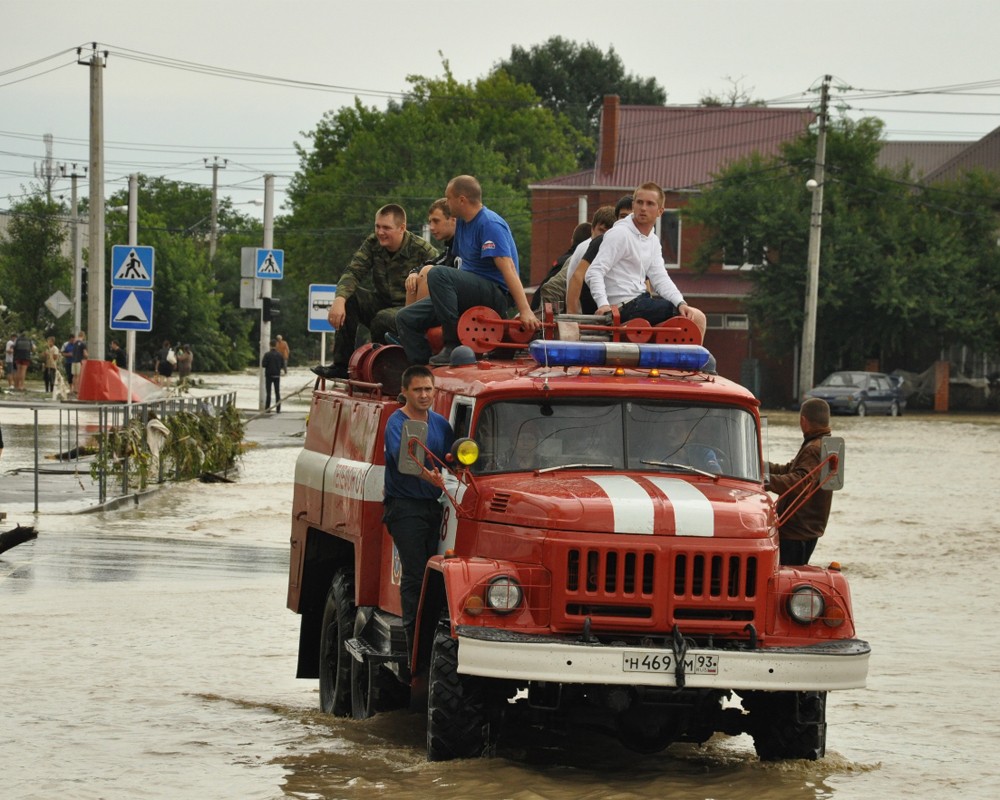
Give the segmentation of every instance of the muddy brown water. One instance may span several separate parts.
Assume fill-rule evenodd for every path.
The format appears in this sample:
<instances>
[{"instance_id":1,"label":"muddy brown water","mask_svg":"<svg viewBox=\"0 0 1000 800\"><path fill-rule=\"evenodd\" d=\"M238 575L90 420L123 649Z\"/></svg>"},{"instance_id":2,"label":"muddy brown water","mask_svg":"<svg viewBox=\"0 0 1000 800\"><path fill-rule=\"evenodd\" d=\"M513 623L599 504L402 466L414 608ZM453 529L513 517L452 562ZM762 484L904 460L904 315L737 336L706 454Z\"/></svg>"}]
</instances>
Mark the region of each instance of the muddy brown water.
<instances>
[{"instance_id":1,"label":"muddy brown water","mask_svg":"<svg viewBox=\"0 0 1000 800\"><path fill-rule=\"evenodd\" d=\"M318 712L317 683L294 679L298 618L284 608L294 446L249 452L238 483L172 485L135 508L85 515L15 513L6 521L36 523L40 537L0 556L0 798L499 798L556 800L658 798L994 798L1000 795L996 748L1000 742L996 573L1000 533L1000 420L906 415L899 419L836 419L834 431L847 439L847 485L835 498L832 520L813 563L839 560L851 581L859 632L873 644L868 688L829 695L827 757L817 762L759 763L749 737L716 737L703 746L674 746L661 754L640 756L589 730L506 730L494 759L432 764L425 761L423 718L402 710L364 721L333 719ZM771 414L768 435L771 460L789 460L800 438L792 414Z\"/></svg>"}]
</instances>

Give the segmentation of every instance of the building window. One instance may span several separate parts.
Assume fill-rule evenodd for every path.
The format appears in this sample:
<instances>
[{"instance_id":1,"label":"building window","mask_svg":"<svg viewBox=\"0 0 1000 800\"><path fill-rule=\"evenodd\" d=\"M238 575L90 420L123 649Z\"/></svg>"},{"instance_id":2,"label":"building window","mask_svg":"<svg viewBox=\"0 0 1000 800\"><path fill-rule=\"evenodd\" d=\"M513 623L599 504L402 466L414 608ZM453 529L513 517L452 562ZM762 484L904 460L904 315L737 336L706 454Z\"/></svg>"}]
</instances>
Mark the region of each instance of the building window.
<instances>
[{"instance_id":1,"label":"building window","mask_svg":"<svg viewBox=\"0 0 1000 800\"><path fill-rule=\"evenodd\" d=\"M707 329L718 330L749 330L749 325L748 316L744 314L734 314L706 313Z\"/></svg>"},{"instance_id":2,"label":"building window","mask_svg":"<svg viewBox=\"0 0 1000 800\"><path fill-rule=\"evenodd\" d=\"M659 236L662 246L663 256L666 268L671 269L680 268L681 248L681 221L678 209L664 210L658 222Z\"/></svg>"},{"instance_id":3,"label":"building window","mask_svg":"<svg viewBox=\"0 0 1000 800\"><path fill-rule=\"evenodd\" d=\"M765 261L766 247L761 252L755 253L751 251L749 240L745 237L731 245L723 248L723 270L752 270L762 266Z\"/></svg>"}]
</instances>

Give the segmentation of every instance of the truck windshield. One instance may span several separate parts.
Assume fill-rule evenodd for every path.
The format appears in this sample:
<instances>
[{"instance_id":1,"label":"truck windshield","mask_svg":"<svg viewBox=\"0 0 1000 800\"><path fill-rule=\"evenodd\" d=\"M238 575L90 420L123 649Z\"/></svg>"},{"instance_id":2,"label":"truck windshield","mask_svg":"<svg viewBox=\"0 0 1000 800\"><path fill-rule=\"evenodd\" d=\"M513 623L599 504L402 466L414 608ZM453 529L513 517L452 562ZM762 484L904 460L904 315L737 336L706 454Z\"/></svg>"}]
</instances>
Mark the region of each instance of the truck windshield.
<instances>
[{"instance_id":1,"label":"truck windshield","mask_svg":"<svg viewBox=\"0 0 1000 800\"><path fill-rule=\"evenodd\" d=\"M586 467L634 471L692 472L689 468L714 475L724 475L752 481L760 481L760 451L754 417L742 408L682 405L665 402L628 400L611 402L574 400L566 402L509 401L492 403L481 410L473 434L482 451L473 471L477 474L560 468Z\"/></svg>"}]
</instances>

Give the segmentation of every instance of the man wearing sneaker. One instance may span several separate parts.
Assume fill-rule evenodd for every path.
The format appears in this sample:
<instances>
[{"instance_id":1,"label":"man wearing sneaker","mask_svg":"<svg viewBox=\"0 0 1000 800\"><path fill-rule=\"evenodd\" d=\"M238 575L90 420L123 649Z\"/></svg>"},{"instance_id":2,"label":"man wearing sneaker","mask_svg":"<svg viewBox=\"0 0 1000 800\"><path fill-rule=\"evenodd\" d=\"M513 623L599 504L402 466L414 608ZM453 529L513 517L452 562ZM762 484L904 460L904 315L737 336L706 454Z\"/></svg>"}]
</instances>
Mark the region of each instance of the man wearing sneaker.
<instances>
[{"instance_id":1,"label":"man wearing sneaker","mask_svg":"<svg viewBox=\"0 0 1000 800\"><path fill-rule=\"evenodd\" d=\"M363 324L370 328L372 342L384 344L386 334L396 334L396 314L406 303L406 280L412 268L418 269L437 256L437 251L428 242L406 230L406 211L398 204L388 204L378 210L375 217L375 232L367 237L338 281L336 296L328 312L328 320L336 330L333 347L333 365L314 367L311 371L325 378L348 378L348 364L354 351L358 325Z\"/></svg>"},{"instance_id":2,"label":"man wearing sneaker","mask_svg":"<svg viewBox=\"0 0 1000 800\"><path fill-rule=\"evenodd\" d=\"M398 335L411 364L445 365L449 363L452 351L458 345L457 324L462 313L473 306L488 306L506 318L509 307L517 307L523 327L531 331L538 330L541 324L530 308L519 277L517 251L509 226L503 218L483 205L481 186L475 177L464 175L453 178L448 184L446 196L451 215L457 219L453 248L457 255L458 269L434 268L427 275L428 297L401 309L396 316ZM444 348L433 358L425 334L427 330L440 324L443 330Z\"/></svg>"}]
</instances>

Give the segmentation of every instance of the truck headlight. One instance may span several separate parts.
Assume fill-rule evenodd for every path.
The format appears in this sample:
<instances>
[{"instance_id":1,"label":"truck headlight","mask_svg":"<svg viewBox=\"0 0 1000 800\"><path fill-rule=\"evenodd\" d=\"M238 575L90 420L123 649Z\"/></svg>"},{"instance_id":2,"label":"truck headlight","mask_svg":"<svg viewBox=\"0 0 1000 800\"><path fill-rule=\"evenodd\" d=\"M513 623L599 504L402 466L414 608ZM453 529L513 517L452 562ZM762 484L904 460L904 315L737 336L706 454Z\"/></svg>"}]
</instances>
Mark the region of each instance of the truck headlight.
<instances>
[{"instance_id":1,"label":"truck headlight","mask_svg":"<svg viewBox=\"0 0 1000 800\"><path fill-rule=\"evenodd\" d=\"M825 602L821 593L815 588L811 586L800 586L793 590L788 599L788 612L793 620L802 624L810 624L823 616L825 609Z\"/></svg>"},{"instance_id":2,"label":"truck headlight","mask_svg":"<svg viewBox=\"0 0 1000 800\"><path fill-rule=\"evenodd\" d=\"M512 613L521 603L523 598L523 592L519 584L512 576L503 575L491 579L486 591L486 601L489 607L498 614Z\"/></svg>"}]
</instances>

